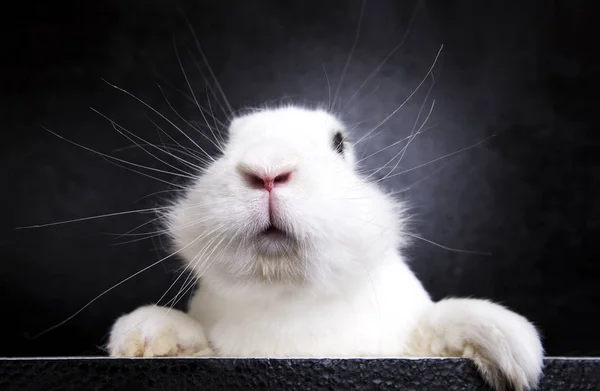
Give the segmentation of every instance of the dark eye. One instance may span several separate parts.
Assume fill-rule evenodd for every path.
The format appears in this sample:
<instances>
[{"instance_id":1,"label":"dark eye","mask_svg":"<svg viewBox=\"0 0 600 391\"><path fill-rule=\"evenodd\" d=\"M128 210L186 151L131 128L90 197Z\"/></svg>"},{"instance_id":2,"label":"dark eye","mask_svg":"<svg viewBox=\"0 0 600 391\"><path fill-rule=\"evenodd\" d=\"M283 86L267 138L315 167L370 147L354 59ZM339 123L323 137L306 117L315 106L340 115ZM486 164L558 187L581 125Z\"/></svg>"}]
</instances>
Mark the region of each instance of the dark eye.
<instances>
[{"instance_id":1,"label":"dark eye","mask_svg":"<svg viewBox=\"0 0 600 391\"><path fill-rule=\"evenodd\" d=\"M335 151L341 155L345 154L344 153L344 138L341 132L336 132L332 139L333 147L334 151Z\"/></svg>"}]
</instances>

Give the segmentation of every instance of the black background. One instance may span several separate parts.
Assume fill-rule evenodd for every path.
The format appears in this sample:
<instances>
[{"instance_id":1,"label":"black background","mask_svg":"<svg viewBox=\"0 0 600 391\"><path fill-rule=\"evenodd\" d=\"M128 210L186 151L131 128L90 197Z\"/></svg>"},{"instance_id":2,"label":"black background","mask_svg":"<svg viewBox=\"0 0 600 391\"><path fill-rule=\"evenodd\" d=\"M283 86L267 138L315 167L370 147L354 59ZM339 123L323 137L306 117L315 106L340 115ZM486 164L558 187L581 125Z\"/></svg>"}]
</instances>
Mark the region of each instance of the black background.
<instances>
[{"instance_id":1,"label":"black background","mask_svg":"<svg viewBox=\"0 0 600 391\"><path fill-rule=\"evenodd\" d=\"M409 135L416 121L418 129L435 99L435 105L422 133L410 145L397 171L423 166L383 182L412 204L413 227L419 236L406 254L414 270L436 299L450 295L489 298L505 304L538 324L549 355L599 355L600 347L598 331L598 256L600 159L598 125L600 67L596 58L598 30L591 1L475 1L366 1L356 49L352 51L361 13L361 1L149 1L25 2L3 12L0 70L1 183L0 308L3 341L0 345L0 356L96 355L114 318L140 305L157 301L178 276L178 259L167 259L108 292L61 326L35 339L36 334L69 317L105 290L166 255L161 237L119 236L154 218L150 213L135 213L25 230L18 227L155 207L175 194L166 183L139 174L54 136L42 127L87 147L140 165L175 171L138 148L112 128L110 122L90 110L90 106L151 143L174 142L194 148L184 135L142 103L105 83L103 78L130 92L169 118L199 144L210 149L210 144L169 108L169 102L185 120L203 121L197 109L183 94L190 94L178 61L177 53L200 103L224 121L226 117L206 87L201 70L214 85L183 16L189 18L211 66L234 109L284 101L312 105L331 100L340 86L336 107L359 139L399 106L426 76L439 49L444 45L431 75L400 111L382 126L377 135L358 145L360 155L367 156ZM387 163L406 143L402 143L364 161L367 173ZM168 182L181 181L172 175L130 167ZM132 233L148 233L158 229L150 223ZM181 285L181 278L162 303L173 297ZM354 52L341 84L340 79L350 52ZM400 47L379 70L378 65L401 43ZM472 254L455 250L473 250L492 255ZM181 169L176 159L166 162ZM364 88L358 88L377 69Z\"/></svg>"}]
</instances>

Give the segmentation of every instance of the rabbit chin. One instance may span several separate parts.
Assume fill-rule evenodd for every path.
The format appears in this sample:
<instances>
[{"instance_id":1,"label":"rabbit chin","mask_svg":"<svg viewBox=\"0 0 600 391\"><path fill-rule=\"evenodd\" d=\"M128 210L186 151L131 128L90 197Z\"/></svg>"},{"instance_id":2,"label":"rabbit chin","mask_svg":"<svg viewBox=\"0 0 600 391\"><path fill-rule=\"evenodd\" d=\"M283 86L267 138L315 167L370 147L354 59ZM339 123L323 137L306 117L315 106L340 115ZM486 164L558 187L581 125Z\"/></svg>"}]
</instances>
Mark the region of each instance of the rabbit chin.
<instances>
[{"instance_id":1,"label":"rabbit chin","mask_svg":"<svg viewBox=\"0 0 600 391\"><path fill-rule=\"evenodd\" d=\"M258 235L249 245L256 257L260 257L269 258L277 260L283 260L288 257L297 253L299 245L298 241L289 235L279 230L268 230Z\"/></svg>"},{"instance_id":2,"label":"rabbit chin","mask_svg":"<svg viewBox=\"0 0 600 391\"><path fill-rule=\"evenodd\" d=\"M315 260L319 259L318 252L312 244L299 240L291 235L281 232L266 232L240 241L237 246L232 246L223 253L223 257L204 273L204 277L219 275L219 280L224 278L232 282L250 282L262 284L267 283L302 284L314 279L319 272L315 266Z\"/></svg>"}]
</instances>

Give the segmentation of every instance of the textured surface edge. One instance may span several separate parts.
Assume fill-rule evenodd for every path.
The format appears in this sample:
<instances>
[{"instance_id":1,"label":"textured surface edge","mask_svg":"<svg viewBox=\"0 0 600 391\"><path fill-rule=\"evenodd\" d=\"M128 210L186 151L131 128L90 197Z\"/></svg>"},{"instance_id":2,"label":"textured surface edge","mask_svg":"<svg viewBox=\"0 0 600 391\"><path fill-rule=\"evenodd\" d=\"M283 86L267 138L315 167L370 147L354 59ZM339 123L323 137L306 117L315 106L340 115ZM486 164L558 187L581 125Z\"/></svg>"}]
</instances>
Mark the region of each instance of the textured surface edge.
<instances>
[{"instance_id":1,"label":"textured surface edge","mask_svg":"<svg viewBox=\"0 0 600 391\"><path fill-rule=\"evenodd\" d=\"M488 390L470 361L463 359L216 359L190 358L138 359L81 358L14 358L0 360L0 391L22 390L230 390L234 389L255 390L371 390ZM572 358L547 358L545 362L544 374L538 390L600 390L600 359Z\"/></svg>"}]
</instances>

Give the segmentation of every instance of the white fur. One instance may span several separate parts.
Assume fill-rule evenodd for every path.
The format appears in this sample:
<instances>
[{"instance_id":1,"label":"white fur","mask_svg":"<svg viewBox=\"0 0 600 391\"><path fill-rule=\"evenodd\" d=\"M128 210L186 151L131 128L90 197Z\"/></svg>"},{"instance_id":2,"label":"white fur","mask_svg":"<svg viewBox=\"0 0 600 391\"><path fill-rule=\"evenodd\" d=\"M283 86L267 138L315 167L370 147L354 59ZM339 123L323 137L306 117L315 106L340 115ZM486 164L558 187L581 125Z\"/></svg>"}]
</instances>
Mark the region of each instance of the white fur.
<instances>
[{"instance_id":1,"label":"white fur","mask_svg":"<svg viewBox=\"0 0 600 391\"><path fill-rule=\"evenodd\" d=\"M435 304L430 310L425 312L410 338L411 342L410 351L417 356L464 357L473 359L485 379L496 389L505 389L508 385L518 389L533 388L538 382L543 361L542 346L537 332L533 325L523 317L497 304L485 300L467 299L445 299Z\"/></svg>"},{"instance_id":2,"label":"white fur","mask_svg":"<svg viewBox=\"0 0 600 391\"><path fill-rule=\"evenodd\" d=\"M344 157L335 152L332 145L333 134L346 128L338 119L325 111L286 107L255 112L233 120L223 155L207 168L183 197L176 202L167 218L174 247L202 280L190 304L189 315L156 307L144 307L119 319L112 330L109 348L111 355L152 355L154 340L166 330L197 330L197 339L174 338L173 349L161 349L175 355L188 354L190 345L204 352L206 345L200 324L217 355L232 357L345 357L456 356L474 359L488 383L499 389L508 383L519 389L534 387L541 372L543 352L537 331L526 319L495 304L483 300L449 299L435 304L398 253L404 243L402 206L356 172L354 154L349 143L345 143ZM289 182L276 187L272 195L273 223L285 230L294 240L268 246L274 253L264 252L256 235L269 225L268 191L250 185L244 175L275 175L292 171ZM118 338L127 327L142 330L131 338Z\"/></svg>"},{"instance_id":3,"label":"white fur","mask_svg":"<svg viewBox=\"0 0 600 391\"><path fill-rule=\"evenodd\" d=\"M213 353L206 338L201 324L186 314L177 310L154 306L144 306L123 317L119 318L112 328L108 350L112 356L125 357L137 356L146 357L175 356L179 355L194 356L210 355Z\"/></svg>"}]
</instances>

